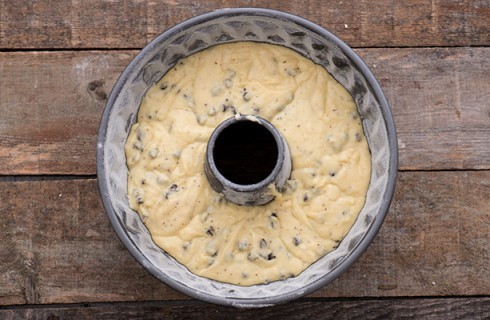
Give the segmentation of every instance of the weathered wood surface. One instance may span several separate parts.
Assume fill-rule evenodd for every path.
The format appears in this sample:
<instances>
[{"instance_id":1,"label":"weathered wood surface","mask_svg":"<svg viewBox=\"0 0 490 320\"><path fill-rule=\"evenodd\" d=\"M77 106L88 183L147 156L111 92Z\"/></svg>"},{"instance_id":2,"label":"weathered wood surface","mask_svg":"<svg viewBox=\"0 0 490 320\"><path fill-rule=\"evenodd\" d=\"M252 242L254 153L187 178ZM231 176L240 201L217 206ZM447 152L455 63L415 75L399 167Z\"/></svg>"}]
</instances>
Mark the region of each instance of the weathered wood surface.
<instances>
[{"instance_id":1,"label":"weathered wood surface","mask_svg":"<svg viewBox=\"0 0 490 320\"><path fill-rule=\"evenodd\" d=\"M0 305L71 303L121 301L179 300L188 298L159 282L134 260L119 241L104 213L94 179L17 178L1 178L0 185L0 231ZM490 270L487 265L490 260L490 216L488 211L490 195L490 171L420 172L400 172L398 185L391 209L379 234L364 255L341 277L315 293L310 297L381 297L490 295Z\"/></svg>"},{"instance_id":2,"label":"weathered wood surface","mask_svg":"<svg viewBox=\"0 0 490 320\"><path fill-rule=\"evenodd\" d=\"M60 52L0 52L0 167L0 174L6 175L69 174L90 175L95 173L95 143L101 114L110 91L119 75L137 51L64 51ZM436 169L490 169L490 106L489 102L490 80L490 48L408 48L404 49L358 49L359 53L369 65L380 81L392 107L398 132L400 151L400 170Z\"/></svg>"},{"instance_id":3,"label":"weathered wood surface","mask_svg":"<svg viewBox=\"0 0 490 320\"><path fill-rule=\"evenodd\" d=\"M230 307L216 306L203 303L189 303L184 301L168 302L154 302L99 304L36 307L0 310L0 317L5 320L26 319L39 320L98 319L113 320L126 319L203 319L203 315L208 315L209 319L221 320L238 319L288 319L292 320L309 319L328 320L361 319L365 320L376 319L422 319L429 320L452 319L464 319L481 320L490 318L490 298L478 297L470 298L427 298L395 299L379 300L381 299L356 300L305 299L269 308L243 310Z\"/></svg>"},{"instance_id":4,"label":"weathered wood surface","mask_svg":"<svg viewBox=\"0 0 490 320\"><path fill-rule=\"evenodd\" d=\"M224 0L198 1L193 0L137 1L102 1L94 0L32 1L26 0L18 1L0 0L0 48L16 49L63 48L141 48L158 34L179 22L199 14L225 7L263 7L290 12L308 19L330 30L354 47L471 46L487 45L490 41L490 5L488 1L456 0L443 1L431 0L392 1L388 0L366 1L335 0L287 1L276 0L270 1Z\"/></svg>"},{"instance_id":5,"label":"weathered wood surface","mask_svg":"<svg viewBox=\"0 0 490 320\"><path fill-rule=\"evenodd\" d=\"M72 51L68 52L28 52L0 53L0 125L0 174L95 174L95 143L100 119L105 103L115 81L133 56L135 52L115 52Z\"/></svg>"},{"instance_id":6,"label":"weathered wood surface","mask_svg":"<svg viewBox=\"0 0 490 320\"><path fill-rule=\"evenodd\" d=\"M397 129L400 154L400 170L432 169L490 169L490 52L489 48L434 49L429 48L413 50L408 49L398 50L372 49L359 51L360 55L366 60L379 80L392 108Z\"/></svg>"},{"instance_id":7,"label":"weathered wood surface","mask_svg":"<svg viewBox=\"0 0 490 320\"><path fill-rule=\"evenodd\" d=\"M409 318L432 319L486 319L490 318L490 116L490 2L486 0L427 0L393 1L310 0L304 1L194 0L132 1L64 0L58 1L0 0L0 231L0 319L41 319L202 318L203 314L216 318L363 319ZM141 267L122 246L104 214L95 179L95 142L101 114L113 84L134 55L153 38L176 23L201 13L224 7L251 7L284 10L302 16L330 30L357 50L376 74L392 106L398 131L400 151L400 174L394 201L381 231L365 254L339 279L305 299L267 309L239 310L211 305L192 300L162 284Z\"/></svg>"}]
</instances>

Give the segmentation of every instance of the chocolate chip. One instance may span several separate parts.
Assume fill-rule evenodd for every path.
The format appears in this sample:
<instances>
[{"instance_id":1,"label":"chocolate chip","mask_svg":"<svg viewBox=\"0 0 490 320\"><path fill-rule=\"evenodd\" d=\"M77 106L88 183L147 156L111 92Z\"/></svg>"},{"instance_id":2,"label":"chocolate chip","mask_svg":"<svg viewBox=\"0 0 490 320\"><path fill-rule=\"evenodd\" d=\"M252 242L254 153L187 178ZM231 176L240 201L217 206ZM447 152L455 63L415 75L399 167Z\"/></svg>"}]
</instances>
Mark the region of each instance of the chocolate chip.
<instances>
[{"instance_id":1,"label":"chocolate chip","mask_svg":"<svg viewBox=\"0 0 490 320\"><path fill-rule=\"evenodd\" d=\"M262 249L267 247L267 241L265 239L261 239L259 245L260 249L261 247Z\"/></svg>"},{"instance_id":2,"label":"chocolate chip","mask_svg":"<svg viewBox=\"0 0 490 320\"><path fill-rule=\"evenodd\" d=\"M138 141L139 142L134 143L133 145L133 149L141 151L143 150L143 145L142 143Z\"/></svg>"},{"instance_id":3,"label":"chocolate chip","mask_svg":"<svg viewBox=\"0 0 490 320\"><path fill-rule=\"evenodd\" d=\"M361 133L356 132L355 134L355 138L357 142L359 142L363 139L362 138L360 134Z\"/></svg>"},{"instance_id":4,"label":"chocolate chip","mask_svg":"<svg viewBox=\"0 0 490 320\"><path fill-rule=\"evenodd\" d=\"M270 228L275 229L277 222L277 215L276 213L272 213L269 217Z\"/></svg>"},{"instance_id":5,"label":"chocolate chip","mask_svg":"<svg viewBox=\"0 0 490 320\"><path fill-rule=\"evenodd\" d=\"M251 98L252 97L250 93L246 91L245 91L242 96L244 101L249 101Z\"/></svg>"},{"instance_id":6,"label":"chocolate chip","mask_svg":"<svg viewBox=\"0 0 490 320\"><path fill-rule=\"evenodd\" d=\"M207 234L212 237L214 236L215 231L213 226L211 226L207 229L206 234Z\"/></svg>"},{"instance_id":7,"label":"chocolate chip","mask_svg":"<svg viewBox=\"0 0 490 320\"><path fill-rule=\"evenodd\" d=\"M169 189L165 194L165 199L168 199L171 194L172 196L172 194L177 192L178 186L176 184L172 184Z\"/></svg>"},{"instance_id":8,"label":"chocolate chip","mask_svg":"<svg viewBox=\"0 0 490 320\"><path fill-rule=\"evenodd\" d=\"M231 110L232 113L235 114L237 113L235 107L231 105L227 105L223 104L222 107L222 111L224 112L228 112L226 111Z\"/></svg>"},{"instance_id":9,"label":"chocolate chip","mask_svg":"<svg viewBox=\"0 0 490 320\"><path fill-rule=\"evenodd\" d=\"M297 246L300 244L301 244L301 239L298 237L293 237L293 243L296 247Z\"/></svg>"}]
</instances>

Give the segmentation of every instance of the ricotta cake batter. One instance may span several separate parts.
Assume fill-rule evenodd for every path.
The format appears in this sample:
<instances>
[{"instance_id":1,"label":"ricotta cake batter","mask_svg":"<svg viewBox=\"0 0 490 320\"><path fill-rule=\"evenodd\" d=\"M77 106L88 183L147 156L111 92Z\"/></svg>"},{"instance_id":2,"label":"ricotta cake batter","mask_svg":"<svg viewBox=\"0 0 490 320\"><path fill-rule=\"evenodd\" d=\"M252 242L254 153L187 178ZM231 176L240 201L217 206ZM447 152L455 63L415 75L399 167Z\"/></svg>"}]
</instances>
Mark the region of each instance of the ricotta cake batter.
<instances>
[{"instance_id":1,"label":"ricotta cake batter","mask_svg":"<svg viewBox=\"0 0 490 320\"><path fill-rule=\"evenodd\" d=\"M335 249L353 224L364 204L371 173L370 153L355 104L349 93L321 66L285 47L253 42L240 42L212 47L181 60L148 90L140 106L137 122L132 126L125 148L128 168L128 194L130 206L138 212L156 244L197 275L224 282L245 286L265 283L297 275L325 254ZM204 159L208 139L215 128L225 119L242 114L260 116L273 124L284 136L291 152L293 168L285 189L270 203L260 206L240 206L228 201L212 189L204 173Z\"/></svg>"}]
</instances>

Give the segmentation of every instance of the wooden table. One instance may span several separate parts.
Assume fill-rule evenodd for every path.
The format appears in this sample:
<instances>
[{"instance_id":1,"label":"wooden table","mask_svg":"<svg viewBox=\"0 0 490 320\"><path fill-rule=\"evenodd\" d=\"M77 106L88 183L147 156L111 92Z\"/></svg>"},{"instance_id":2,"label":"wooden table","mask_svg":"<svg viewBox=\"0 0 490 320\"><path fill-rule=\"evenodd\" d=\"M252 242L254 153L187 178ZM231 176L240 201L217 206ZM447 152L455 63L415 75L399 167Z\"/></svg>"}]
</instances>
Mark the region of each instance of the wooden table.
<instances>
[{"instance_id":1,"label":"wooden table","mask_svg":"<svg viewBox=\"0 0 490 320\"><path fill-rule=\"evenodd\" d=\"M92 0L52 1L18 1L0 0L0 260L0 319L74 319L95 318L114 319L136 317L148 319L193 317L227 319L233 317L262 319L274 316L291 319L322 318L415 318L442 319L455 318L482 319L490 316L490 0L336 1L217 1L176 0L104 1ZM380 233L367 251L354 266L334 282L308 297L276 307L256 310L241 310L199 302L174 291L154 278L134 260L119 241L106 216L99 197L95 167L95 143L100 117L110 91L118 76L137 52L159 33L184 19L218 8L245 6L267 7L295 13L331 30L356 50L378 77L392 107L398 132L400 155L399 177L393 203Z\"/></svg>"}]
</instances>

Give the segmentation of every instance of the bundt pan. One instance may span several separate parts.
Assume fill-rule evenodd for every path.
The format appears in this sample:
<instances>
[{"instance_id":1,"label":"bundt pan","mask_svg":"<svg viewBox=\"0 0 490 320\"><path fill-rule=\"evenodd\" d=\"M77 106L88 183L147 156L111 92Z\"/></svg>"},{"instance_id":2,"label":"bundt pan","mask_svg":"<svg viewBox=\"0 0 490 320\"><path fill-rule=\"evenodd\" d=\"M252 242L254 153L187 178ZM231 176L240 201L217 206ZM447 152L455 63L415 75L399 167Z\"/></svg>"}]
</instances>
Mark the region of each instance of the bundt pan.
<instances>
[{"instance_id":1,"label":"bundt pan","mask_svg":"<svg viewBox=\"0 0 490 320\"><path fill-rule=\"evenodd\" d=\"M262 307L286 302L314 292L335 279L352 265L367 248L379 230L386 215L394 192L398 160L396 132L390 108L379 84L367 66L353 50L333 34L318 25L295 15L267 9L242 8L238 9L224 9L197 16L179 24L162 33L138 53L119 78L109 98L101 120L97 145L97 172L100 191L106 212L115 230L122 242L139 263L161 281L186 295L212 303L242 307ZM195 275L154 244L147 229L136 212L129 208L127 193L127 169L124 147L131 125L136 121L139 105L146 91L182 58L215 45L238 41L253 41L280 45L291 49L325 67L334 78L350 92L358 108L371 153L372 171L366 202L355 223L337 248L314 263L298 276L266 284L244 287L211 280Z\"/></svg>"}]
</instances>

